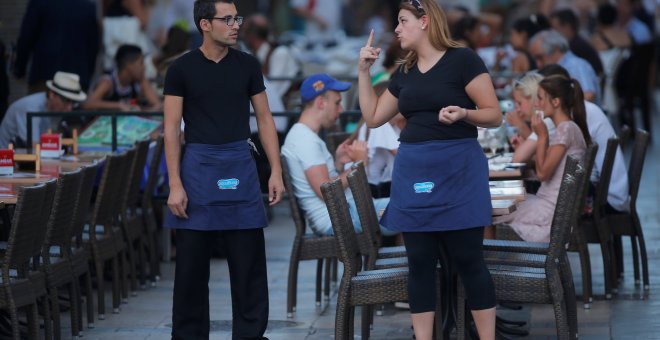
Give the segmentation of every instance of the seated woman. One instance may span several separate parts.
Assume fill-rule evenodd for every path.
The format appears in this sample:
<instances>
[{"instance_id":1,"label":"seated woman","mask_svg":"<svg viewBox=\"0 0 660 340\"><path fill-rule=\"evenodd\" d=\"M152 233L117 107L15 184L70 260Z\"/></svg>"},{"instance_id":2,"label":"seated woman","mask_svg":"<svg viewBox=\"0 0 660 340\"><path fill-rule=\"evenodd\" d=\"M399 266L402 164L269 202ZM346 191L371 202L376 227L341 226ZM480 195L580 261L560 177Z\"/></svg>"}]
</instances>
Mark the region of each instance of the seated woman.
<instances>
[{"instance_id":1,"label":"seated woman","mask_svg":"<svg viewBox=\"0 0 660 340\"><path fill-rule=\"evenodd\" d=\"M536 72L529 72L519 80L515 82L512 94L515 111L507 113L506 118L508 123L518 129L518 135L511 138L511 144L515 151L511 162L526 162L530 160L536 149L537 136L530 128L529 124L536 110L537 94L538 84L544 77ZM551 118L548 117L543 120L547 127L549 135L552 139L555 127Z\"/></svg>"},{"instance_id":2,"label":"seated woman","mask_svg":"<svg viewBox=\"0 0 660 340\"><path fill-rule=\"evenodd\" d=\"M523 240L531 242L550 242L550 230L566 159L570 155L580 158L584 155L587 145L591 144L591 139L587 127L585 108L582 89L578 81L561 76L554 75L545 78L539 84L537 108L543 111L545 116L551 118L556 128L554 137L550 140L547 127L543 122L540 113L534 114L532 118L532 128L538 137L536 148L536 174L541 182L541 186L536 195L529 195L518 207L517 211L512 214L494 219L494 223L508 223L511 227Z\"/></svg>"}]
</instances>

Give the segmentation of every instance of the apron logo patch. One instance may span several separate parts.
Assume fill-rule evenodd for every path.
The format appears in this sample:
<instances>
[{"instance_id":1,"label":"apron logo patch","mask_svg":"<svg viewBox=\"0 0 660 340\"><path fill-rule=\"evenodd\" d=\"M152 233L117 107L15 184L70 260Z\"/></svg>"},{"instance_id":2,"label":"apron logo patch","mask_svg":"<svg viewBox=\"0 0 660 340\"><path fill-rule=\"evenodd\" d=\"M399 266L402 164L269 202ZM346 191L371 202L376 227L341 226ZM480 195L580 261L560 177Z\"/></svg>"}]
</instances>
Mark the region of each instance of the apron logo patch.
<instances>
[{"instance_id":1,"label":"apron logo patch","mask_svg":"<svg viewBox=\"0 0 660 340\"><path fill-rule=\"evenodd\" d=\"M236 190L239 183L239 180L235 178L230 178L232 179L221 179L217 181L217 185L220 190Z\"/></svg>"},{"instance_id":2,"label":"apron logo patch","mask_svg":"<svg viewBox=\"0 0 660 340\"><path fill-rule=\"evenodd\" d=\"M431 193L433 188L434 188L434 183L432 182L423 182L419 183L415 183L414 185L414 189L415 193Z\"/></svg>"}]
</instances>

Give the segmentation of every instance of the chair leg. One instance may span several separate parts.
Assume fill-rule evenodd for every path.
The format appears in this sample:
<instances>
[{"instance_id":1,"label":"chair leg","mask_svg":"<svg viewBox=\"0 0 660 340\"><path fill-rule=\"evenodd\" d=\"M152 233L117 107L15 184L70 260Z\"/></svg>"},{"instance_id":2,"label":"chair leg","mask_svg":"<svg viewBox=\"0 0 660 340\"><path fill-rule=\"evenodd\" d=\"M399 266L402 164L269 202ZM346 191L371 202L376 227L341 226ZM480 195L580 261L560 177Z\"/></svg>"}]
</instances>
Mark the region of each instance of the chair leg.
<instances>
[{"instance_id":1,"label":"chair leg","mask_svg":"<svg viewBox=\"0 0 660 340\"><path fill-rule=\"evenodd\" d=\"M94 323L95 319L94 314L94 307L93 290L92 285L91 274L88 270L84 275L85 285L86 286L85 291L86 300L87 318L88 328L93 328L95 327ZM82 324L81 329L82 331Z\"/></svg>"},{"instance_id":2,"label":"chair leg","mask_svg":"<svg viewBox=\"0 0 660 340\"><path fill-rule=\"evenodd\" d=\"M342 280L339 289L339 295L338 293L335 321L335 339L348 339L350 330L349 323L353 322L349 304L349 294L348 287L344 287L348 284Z\"/></svg>"},{"instance_id":3,"label":"chair leg","mask_svg":"<svg viewBox=\"0 0 660 340\"><path fill-rule=\"evenodd\" d=\"M111 263L113 275L112 276L112 294L113 314L118 314L120 310L122 288L123 284L126 280L125 273L120 269L120 265L118 257L122 255L120 254L112 258Z\"/></svg>"},{"instance_id":4,"label":"chair leg","mask_svg":"<svg viewBox=\"0 0 660 340\"><path fill-rule=\"evenodd\" d=\"M51 312L49 308L49 302L50 300L48 294L41 297L42 308L43 310L44 327L45 339L53 339L54 336L52 319L51 316Z\"/></svg>"},{"instance_id":5,"label":"chair leg","mask_svg":"<svg viewBox=\"0 0 660 340\"><path fill-rule=\"evenodd\" d=\"M55 287L48 289L49 298L44 297L45 300L50 300L50 305L52 320L54 339L59 340L61 339L61 321L59 308L58 289ZM46 302L46 307L48 304Z\"/></svg>"},{"instance_id":6,"label":"chair leg","mask_svg":"<svg viewBox=\"0 0 660 340\"><path fill-rule=\"evenodd\" d=\"M294 251L290 259L289 268L287 290L287 318L292 318L295 311L296 303L295 303L297 292L297 286L299 259L296 252Z\"/></svg>"},{"instance_id":7,"label":"chair leg","mask_svg":"<svg viewBox=\"0 0 660 340\"><path fill-rule=\"evenodd\" d=\"M644 237L643 233L639 219L635 213L634 217L634 224L638 238L639 245L642 264L643 282L643 287L645 291L650 289L649 279L648 264L648 260Z\"/></svg>"},{"instance_id":8,"label":"chair leg","mask_svg":"<svg viewBox=\"0 0 660 340\"><path fill-rule=\"evenodd\" d=\"M578 330L577 305L575 291L575 289L572 272L566 253L561 260L560 258L560 271L563 300L569 333L571 338L577 338Z\"/></svg>"},{"instance_id":9,"label":"chair leg","mask_svg":"<svg viewBox=\"0 0 660 340\"><path fill-rule=\"evenodd\" d=\"M602 256L604 272L605 296L608 300L612 298L613 288L614 280L613 282L613 277L611 259L611 247L608 242L601 241L600 243Z\"/></svg>"},{"instance_id":10,"label":"chair leg","mask_svg":"<svg viewBox=\"0 0 660 340\"><path fill-rule=\"evenodd\" d=\"M29 339L40 339L39 333L40 325L39 327L38 310L37 304L36 300L35 303L30 305L27 312ZM12 314L12 334L14 339L17 340L21 339L18 318L15 310ZM47 333L46 335L46 339L49 339Z\"/></svg>"},{"instance_id":11,"label":"chair leg","mask_svg":"<svg viewBox=\"0 0 660 340\"><path fill-rule=\"evenodd\" d=\"M613 237L613 245L615 257L613 259L614 269L614 273L616 276L617 281L621 281L623 279L624 273L623 249L621 236L617 235Z\"/></svg>"},{"instance_id":12,"label":"chair leg","mask_svg":"<svg viewBox=\"0 0 660 340\"><path fill-rule=\"evenodd\" d=\"M96 259L95 262L97 281L97 296L98 312L97 310L99 320L105 320L105 296L104 298L105 293L104 266L103 261L99 259Z\"/></svg>"},{"instance_id":13,"label":"chair leg","mask_svg":"<svg viewBox=\"0 0 660 340\"><path fill-rule=\"evenodd\" d=\"M126 248L116 255L118 259L119 277L118 275L119 280L119 284L121 295L121 303L128 303L129 289L129 281L130 283L129 276L130 273L129 262Z\"/></svg>"},{"instance_id":14,"label":"chair leg","mask_svg":"<svg viewBox=\"0 0 660 340\"><path fill-rule=\"evenodd\" d=\"M365 305L361 307L361 333L362 339L369 339L370 335L371 323L371 316L373 312L373 306L371 305Z\"/></svg>"},{"instance_id":15,"label":"chair leg","mask_svg":"<svg viewBox=\"0 0 660 340\"><path fill-rule=\"evenodd\" d=\"M578 246L578 250L580 259L581 267L583 294L582 298L585 309L590 309L590 304L592 301L592 277L589 252L587 244L583 243Z\"/></svg>"},{"instance_id":16,"label":"chair leg","mask_svg":"<svg viewBox=\"0 0 660 340\"><path fill-rule=\"evenodd\" d=\"M67 285L70 299L70 308L71 330L72 336L76 337L79 336L79 328L78 328L80 312L80 303L79 305L80 298L79 291L76 287L74 283L76 279L72 277L72 281Z\"/></svg>"},{"instance_id":17,"label":"chair leg","mask_svg":"<svg viewBox=\"0 0 660 340\"><path fill-rule=\"evenodd\" d=\"M460 279L457 286L457 310L456 331L456 335L458 340L465 340L467 331L466 318L467 311L465 297L465 292Z\"/></svg>"},{"instance_id":18,"label":"chair leg","mask_svg":"<svg viewBox=\"0 0 660 340\"><path fill-rule=\"evenodd\" d=\"M330 282L331 270L333 259L331 258L326 258L325 263L324 287L324 293L325 301L329 301L330 297Z\"/></svg>"},{"instance_id":19,"label":"chair leg","mask_svg":"<svg viewBox=\"0 0 660 340\"><path fill-rule=\"evenodd\" d=\"M634 277L634 282L635 286L639 286L641 282L640 277L639 255L638 247L637 242L637 237L635 236L630 236L630 240L631 244L633 261Z\"/></svg>"},{"instance_id":20,"label":"chair leg","mask_svg":"<svg viewBox=\"0 0 660 340\"><path fill-rule=\"evenodd\" d=\"M555 316L557 333L557 339L567 340L570 338L569 334L569 330L565 302L561 295L564 295L560 292L552 292L553 306ZM562 290L561 288L558 290Z\"/></svg>"},{"instance_id":21,"label":"chair leg","mask_svg":"<svg viewBox=\"0 0 660 340\"><path fill-rule=\"evenodd\" d=\"M332 280L335 285L336 285L338 278L338 260L337 258L333 258L332 261Z\"/></svg>"},{"instance_id":22,"label":"chair leg","mask_svg":"<svg viewBox=\"0 0 660 340\"><path fill-rule=\"evenodd\" d=\"M318 259L317 261L316 282L316 306L321 306L321 294L323 277L323 259Z\"/></svg>"},{"instance_id":23,"label":"chair leg","mask_svg":"<svg viewBox=\"0 0 660 340\"><path fill-rule=\"evenodd\" d=\"M18 311L12 298L9 302L9 311L11 324L12 338L15 340L20 340L20 331L18 317ZM38 317L38 312L35 304L34 304L27 307L27 312L28 320L35 320L35 324ZM39 336L37 332L35 335L34 328L30 326L29 330L35 338ZM38 333L38 331L38 323L36 329Z\"/></svg>"}]
</instances>

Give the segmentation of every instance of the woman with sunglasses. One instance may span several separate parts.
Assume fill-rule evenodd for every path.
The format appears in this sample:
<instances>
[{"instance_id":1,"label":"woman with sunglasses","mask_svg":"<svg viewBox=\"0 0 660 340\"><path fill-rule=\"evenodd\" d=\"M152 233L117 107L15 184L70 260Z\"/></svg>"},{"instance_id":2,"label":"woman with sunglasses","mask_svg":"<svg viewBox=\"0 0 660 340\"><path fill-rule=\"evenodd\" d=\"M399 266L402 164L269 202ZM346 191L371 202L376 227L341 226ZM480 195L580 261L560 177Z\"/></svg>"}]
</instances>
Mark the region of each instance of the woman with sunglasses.
<instances>
[{"instance_id":1,"label":"woman with sunglasses","mask_svg":"<svg viewBox=\"0 0 660 340\"><path fill-rule=\"evenodd\" d=\"M371 46L374 32L360 52L359 69L359 99L363 117L369 128L387 123L399 110L408 121L400 137L400 146L393 169L390 203L380 222L389 229L403 232L409 263L409 282L408 287L411 315L416 339L432 339L435 304L435 275L440 245L444 247L464 283L470 308L481 339L495 339L495 298L493 282L483 259L482 251L483 227L492 224L487 161L477 140L477 126L496 127L500 125L502 116L490 76L483 62L476 53L451 40L445 14L433 0L409 0L401 3L395 33L402 47L407 53L398 71L393 75L389 88L378 98L374 92L370 79L370 67L380 55L380 49Z\"/></svg>"}]
</instances>

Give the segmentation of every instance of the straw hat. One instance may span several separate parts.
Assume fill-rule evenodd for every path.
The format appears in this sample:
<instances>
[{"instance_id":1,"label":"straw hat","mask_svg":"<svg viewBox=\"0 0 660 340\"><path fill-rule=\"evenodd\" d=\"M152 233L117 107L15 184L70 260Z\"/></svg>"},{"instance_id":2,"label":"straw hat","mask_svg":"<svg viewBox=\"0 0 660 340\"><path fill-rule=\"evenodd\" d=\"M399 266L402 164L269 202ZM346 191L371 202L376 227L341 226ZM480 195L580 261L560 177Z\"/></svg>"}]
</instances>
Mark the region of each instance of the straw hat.
<instances>
[{"instance_id":1,"label":"straw hat","mask_svg":"<svg viewBox=\"0 0 660 340\"><path fill-rule=\"evenodd\" d=\"M81 102L86 100L86 94L82 91L78 75L73 73L63 72L59 71L54 74L53 80L48 80L45 85L51 90L64 97L70 100L77 102Z\"/></svg>"}]
</instances>

